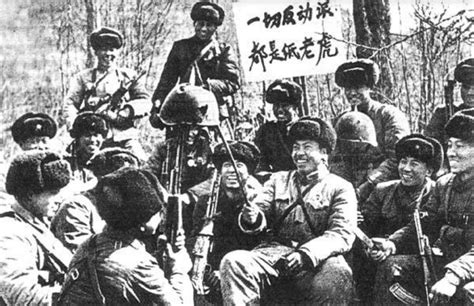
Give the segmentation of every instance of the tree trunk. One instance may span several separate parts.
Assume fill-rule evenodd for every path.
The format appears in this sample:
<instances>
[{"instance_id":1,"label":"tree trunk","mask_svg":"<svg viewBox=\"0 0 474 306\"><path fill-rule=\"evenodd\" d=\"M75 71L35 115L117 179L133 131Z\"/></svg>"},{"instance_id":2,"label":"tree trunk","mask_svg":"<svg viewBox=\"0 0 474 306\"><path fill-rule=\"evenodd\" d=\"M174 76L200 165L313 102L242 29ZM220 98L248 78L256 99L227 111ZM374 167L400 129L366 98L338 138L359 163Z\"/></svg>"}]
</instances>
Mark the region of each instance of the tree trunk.
<instances>
[{"instance_id":1,"label":"tree trunk","mask_svg":"<svg viewBox=\"0 0 474 306\"><path fill-rule=\"evenodd\" d=\"M390 65L390 51L388 48L376 53L375 49L379 49L384 47L390 45L390 29L391 25L389 0L353 0L353 14L356 36L356 43L363 46L357 47L356 52L358 58L370 58L377 62L380 67L381 73L380 79L375 91L382 95L382 98L387 97L385 98L394 99L393 82L393 74Z\"/></svg>"},{"instance_id":2,"label":"tree trunk","mask_svg":"<svg viewBox=\"0 0 474 306\"><path fill-rule=\"evenodd\" d=\"M90 41L89 39L90 35L97 27L97 13L96 0L83 0L85 1L86 11L86 34L88 39L87 40L87 54L86 67L89 68L93 67L95 56L94 58L94 53L90 45Z\"/></svg>"}]
</instances>

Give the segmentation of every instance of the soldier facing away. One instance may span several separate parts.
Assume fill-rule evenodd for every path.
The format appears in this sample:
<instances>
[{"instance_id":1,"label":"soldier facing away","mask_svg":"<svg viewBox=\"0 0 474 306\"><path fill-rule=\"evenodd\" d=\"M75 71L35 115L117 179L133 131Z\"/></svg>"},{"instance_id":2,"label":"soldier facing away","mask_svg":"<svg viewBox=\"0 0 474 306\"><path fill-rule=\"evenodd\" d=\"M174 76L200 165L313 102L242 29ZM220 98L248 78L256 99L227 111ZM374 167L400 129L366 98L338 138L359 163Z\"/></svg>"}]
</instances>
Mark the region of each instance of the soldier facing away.
<instances>
[{"instance_id":1,"label":"soldier facing away","mask_svg":"<svg viewBox=\"0 0 474 306\"><path fill-rule=\"evenodd\" d=\"M250 205L244 206L239 221L242 230L247 233L259 233L266 230L270 230L267 241L250 251L239 250L228 253L222 260L220 267L221 282L224 304L229 305L257 304L265 302L319 304L317 303L348 304L352 298L352 272L341 254L350 250L354 239L352 227L356 225L356 197L352 184L328 172L328 155L335 145L335 133L331 126L322 120L302 118L291 127L289 134L292 144L292 156L297 169L290 171L283 171L273 174L265 184L264 189Z\"/></svg>"},{"instance_id":2,"label":"soldier facing away","mask_svg":"<svg viewBox=\"0 0 474 306\"><path fill-rule=\"evenodd\" d=\"M92 111L104 115L110 125L110 131L106 137L104 147L122 147L130 150L142 160L146 160L146 155L138 139L139 135L136 127L139 118L144 117L149 111L151 106L149 93L147 92L143 78L139 78L135 71L117 66L116 62L123 44L123 36L115 29L104 27L93 32L90 36L90 43L95 52L97 59L97 66L80 72L71 80L69 90L65 100L69 124L71 124L79 112L86 111ZM119 93L123 93L122 97Z\"/></svg>"}]
</instances>

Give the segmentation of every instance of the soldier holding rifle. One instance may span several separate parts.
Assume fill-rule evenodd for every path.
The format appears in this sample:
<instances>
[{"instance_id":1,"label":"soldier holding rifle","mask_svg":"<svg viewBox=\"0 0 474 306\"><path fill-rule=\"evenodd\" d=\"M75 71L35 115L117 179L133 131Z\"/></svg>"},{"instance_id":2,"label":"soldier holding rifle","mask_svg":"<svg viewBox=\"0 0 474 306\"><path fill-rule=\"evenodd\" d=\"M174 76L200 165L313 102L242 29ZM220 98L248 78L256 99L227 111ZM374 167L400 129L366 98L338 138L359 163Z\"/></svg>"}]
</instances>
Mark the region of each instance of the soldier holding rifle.
<instances>
[{"instance_id":1,"label":"soldier holding rifle","mask_svg":"<svg viewBox=\"0 0 474 306\"><path fill-rule=\"evenodd\" d=\"M446 133L449 138L447 155L449 159L451 173L438 179L430 199L422 209L421 215L426 215L421 221L423 232L435 246L440 248L443 256L436 256L434 264L429 266L430 272L427 280L420 261L416 258L406 258L388 257L380 269L375 290L378 292L376 302L395 303L401 298L413 302L426 300L424 283L431 287L433 280L433 271L445 276L439 281L450 286L435 285L431 288L434 299L430 302L473 303L471 287L464 287L470 276L465 273L468 255L461 257L470 250L474 242L474 208L472 201L474 194L474 109L468 109L457 112L448 122L445 129ZM385 256L399 253L406 244L415 243L415 238L420 238L415 235L415 221L391 235L388 240L380 241L378 246Z\"/></svg>"},{"instance_id":2,"label":"soldier holding rifle","mask_svg":"<svg viewBox=\"0 0 474 306\"><path fill-rule=\"evenodd\" d=\"M252 175L259 160L259 151L253 144L246 142L231 142L229 146L236 163L238 172L244 187L244 195L229 155L223 143L214 148L213 162L216 167L215 178L211 181L205 181L191 189L202 189L201 194L194 209L193 218L193 229L190 250L194 258L192 280L198 294L202 295L206 293L209 301L221 303L219 265L223 256L229 252L238 249L251 249L257 245L260 237L244 233L240 230L238 223L238 216L246 202L244 196L250 201L254 199L257 194L261 192L262 186ZM205 239L209 240L206 244L201 241ZM214 184L211 189L210 183Z\"/></svg>"},{"instance_id":3,"label":"soldier holding rifle","mask_svg":"<svg viewBox=\"0 0 474 306\"><path fill-rule=\"evenodd\" d=\"M239 223L243 232L257 234L269 230L267 242L260 245L250 251L238 250L226 254L220 263L221 287L225 305L257 304L266 302L319 304L323 303L336 304L350 303L352 296L352 273L342 255L351 248L354 237L352 229L356 224L356 198L354 190L350 183L328 172L328 157L335 145L335 133L332 127L321 119L303 118L290 127L289 135L292 145L292 156L297 170L277 172L265 184L264 190L250 205L245 205L239 218Z\"/></svg>"},{"instance_id":4,"label":"soldier holding rifle","mask_svg":"<svg viewBox=\"0 0 474 306\"><path fill-rule=\"evenodd\" d=\"M441 145L437 140L418 134L412 134L403 138L396 143L395 150L398 163L399 180L394 180L378 184L366 202L361 204L361 210L365 221L359 226L371 237L386 237L408 224L413 218L414 209L425 204L428 200L434 185L430 177L440 169L443 154ZM376 266L373 261L384 261L384 253L377 250L369 250L370 259L362 252L358 248L354 253L356 263L354 269L354 274L357 284L358 297L367 302L372 300L372 293L376 270ZM402 245L397 254L418 254L418 249L414 245ZM382 238L372 238L375 242Z\"/></svg>"},{"instance_id":5,"label":"soldier holding rifle","mask_svg":"<svg viewBox=\"0 0 474 306\"><path fill-rule=\"evenodd\" d=\"M111 129L104 143L104 147L121 147L129 150L142 160L146 160L146 155L138 140L137 119L145 116L149 111L151 106L149 94L145 87L144 79L134 71L126 68L117 67L116 63L123 44L123 36L115 29L104 27L93 32L90 36L90 45L94 50L97 57L97 66L80 72L71 80L69 90L65 100L69 122L73 121L77 114L83 111L91 111L102 114L106 117Z\"/></svg>"}]
</instances>

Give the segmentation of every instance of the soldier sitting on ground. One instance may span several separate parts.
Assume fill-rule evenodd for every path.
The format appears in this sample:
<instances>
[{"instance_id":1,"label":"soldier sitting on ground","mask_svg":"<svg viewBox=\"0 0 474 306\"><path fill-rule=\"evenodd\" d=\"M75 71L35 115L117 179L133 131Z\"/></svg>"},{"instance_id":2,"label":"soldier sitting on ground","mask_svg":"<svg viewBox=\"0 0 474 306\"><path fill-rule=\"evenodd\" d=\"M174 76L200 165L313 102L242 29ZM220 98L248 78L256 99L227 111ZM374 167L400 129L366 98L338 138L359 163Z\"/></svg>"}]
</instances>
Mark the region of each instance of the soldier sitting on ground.
<instances>
[{"instance_id":1,"label":"soldier sitting on ground","mask_svg":"<svg viewBox=\"0 0 474 306\"><path fill-rule=\"evenodd\" d=\"M101 178L97 186L97 207L100 215L108 224L103 232L91 237L79 247L71 262L66 280L61 293L59 305L83 305L96 304L105 305L193 305L192 286L187 274L192 266L184 245L184 235L179 235L173 246L167 243L166 252L167 258L165 262L169 273L165 276L164 272L159 266L156 258L146 250L145 241L155 234L162 220L162 211L165 200L157 179L151 172L128 167L124 167Z\"/></svg>"},{"instance_id":2,"label":"soldier sitting on ground","mask_svg":"<svg viewBox=\"0 0 474 306\"><path fill-rule=\"evenodd\" d=\"M89 159L101 149L105 138L108 132L107 124L105 120L101 115L90 112L82 112L74 121L70 134L73 139L73 141L66 150L70 155L66 158L70 162L75 182L89 183L93 186L96 182L96 178L86 166Z\"/></svg>"},{"instance_id":3,"label":"soldier sitting on ground","mask_svg":"<svg viewBox=\"0 0 474 306\"><path fill-rule=\"evenodd\" d=\"M70 168L68 163L57 154L49 151L30 150L16 157L12 162L8 171L6 182L6 191L15 197L16 203L0 214L0 220L2 227L0 234L0 303L8 305L51 305L53 301L53 293L59 293L63 277L72 255L52 233L49 229L49 222L57 208L56 198L60 190L70 182Z\"/></svg>"},{"instance_id":4,"label":"soldier sitting on ground","mask_svg":"<svg viewBox=\"0 0 474 306\"><path fill-rule=\"evenodd\" d=\"M332 127L323 120L304 118L294 123L288 134L292 144L292 156L297 170L276 172L265 184L264 189L250 205L245 205L238 220L243 232L256 234L269 229L268 241L249 251L239 250L228 253L221 261L220 270L222 292L225 305L259 304L263 302L289 304L347 304L352 298L352 273L342 254L350 250L354 239L352 228L356 225L356 197L352 184L328 172L328 156L334 148L336 135Z\"/></svg>"},{"instance_id":5,"label":"soldier sitting on ground","mask_svg":"<svg viewBox=\"0 0 474 306\"><path fill-rule=\"evenodd\" d=\"M102 232L105 223L98 214L97 209L97 197L94 187L75 195L71 195L65 198L61 204L60 208L53 218L51 228L56 237L68 248L74 252L80 244L93 235ZM121 148L105 148L96 153L88 162L86 167L93 172L94 176L98 179L125 166L138 168L140 165L140 160L129 151Z\"/></svg>"},{"instance_id":6,"label":"soldier sitting on ground","mask_svg":"<svg viewBox=\"0 0 474 306\"><path fill-rule=\"evenodd\" d=\"M288 136L288 131L294 122L299 119L298 109L301 105L302 99L302 89L298 84L292 81L284 80L275 80L268 88L266 94L266 101L273 105L273 111L276 121L264 123L259 129L256 134L255 143L260 150L262 157L256 173L262 172L273 172L291 170L296 169L291 156L291 145ZM263 180L268 179L269 175L265 175Z\"/></svg>"},{"instance_id":7,"label":"soldier sitting on ground","mask_svg":"<svg viewBox=\"0 0 474 306\"><path fill-rule=\"evenodd\" d=\"M447 155L452 173L443 176L438 179L428 203L423 207L423 211L426 216L421 221L423 231L437 247L441 249L443 256L436 256L431 272L436 272L444 277L440 284L432 288L436 301L442 303L473 303L473 284L464 282L472 280L464 271L468 262L460 256L468 253L474 243L474 207L472 203L474 192L474 109L466 109L458 112L449 120L445 128L446 133L449 138ZM399 299L408 296L412 297L411 301L422 301L426 299L423 287L424 278L419 258L400 255L388 257L380 268L377 277L375 289L376 295L376 303L397 303ZM413 221L408 225L391 235L388 240L382 240L378 242L378 247L381 253L381 260L392 254L398 254L409 244L416 244L415 226ZM427 281L430 286L434 278L430 277ZM448 286L443 288L443 284Z\"/></svg>"},{"instance_id":8,"label":"soldier sitting on ground","mask_svg":"<svg viewBox=\"0 0 474 306\"><path fill-rule=\"evenodd\" d=\"M215 149L212 159L218 173L216 178L219 189L217 194L211 194L213 181L206 181L192 188L196 189L201 188L202 192L195 192L201 195L197 201L193 214L193 230L191 235L189 252L191 252L196 237L207 223L207 218L211 217L214 225L211 239L213 244L212 250L207 259L210 269L205 276L204 285L210 287L209 300L215 303L221 304L219 265L223 256L233 250L242 249L250 250L258 244L261 237L244 233L240 229L238 223L238 217L246 201L244 196L251 202L262 190L260 183L252 176L259 159L259 151L253 144L246 142L232 142L229 146L235 160L238 172L244 186L244 194L243 193L229 155L223 144L219 144ZM214 197L216 208L215 216L206 216L210 197Z\"/></svg>"},{"instance_id":9,"label":"soldier sitting on ground","mask_svg":"<svg viewBox=\"0 0 474 306\"><path fill-rule=\"evenodd\" d=\"M359 59L345 62L337 68L335 75L335 81L337 85L343 88L348 101L353 109L361 112L367 115L374 123L379 151L378 158L378 163L374 165L374 168L368 176L367 181L360 185L357 190L361 201L366 200L375 186L378 183L398 178L397 167L397 163L395 155L395 146L396 142L406 135L410 134L410 129L407 118L400 110L393 106L380 103L372 99L370 94L371 90L377 82L379 77L379 69L377 64L371 60L367 59Z\"/></svg>"},{"instance_id":10,"label":"soldier sitting on ground","mask_svg":"<svg viewBox=\"0 0 474 306\"><path fill-rule=\"evenodd\" d=\"M42 113L36 113L28 112L17 119L14 123L11 128L13 139L24 151L36 149L43 150L53 150L55 149L52 144L52 140L55 136L57 131L57 123L49 115Z\"/></svg>"},{"instance_id":11,"label":"soldier sitting on ground","mask_svg":"<svg viewBox=\"0 0 474 306\"><path fill-rule=\"evenodd\" d=\"M359 226L371 237L386 237L410 223L413 218L414 209L418 206L423 207L428 200L434 187L434 183L431 179L442 165L443 155L441 144L436 139L417 134L411 134L398 141L395 148L400 179L381 183L377 185L367 201L361 204L361 210L365 221ZM356 249L357 243L354 248L355 261L358 261L353 269L358 289L358 296L367 302L372 301L372 292L375 279L376 266L372 260L381 261L385 258L376 250L369 250L372 261L360 250ZM400 254L418 254L419 250L411 245L405 245L396 252ZM376 241L384 238L372 238Z\"/></svg>"}]
</instances>

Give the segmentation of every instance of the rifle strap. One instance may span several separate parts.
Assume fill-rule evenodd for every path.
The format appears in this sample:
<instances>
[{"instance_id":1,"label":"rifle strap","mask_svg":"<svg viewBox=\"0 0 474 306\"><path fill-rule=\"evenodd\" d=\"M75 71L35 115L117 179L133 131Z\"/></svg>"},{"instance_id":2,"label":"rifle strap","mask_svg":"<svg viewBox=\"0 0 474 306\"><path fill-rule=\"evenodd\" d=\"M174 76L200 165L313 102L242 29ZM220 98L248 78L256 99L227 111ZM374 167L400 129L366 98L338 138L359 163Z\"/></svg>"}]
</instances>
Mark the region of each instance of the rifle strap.
<instances>
[{"instance_id":1,"label":"rifle strap","mask_svg":"<svg viewBox=\"0 0 474 306\"><path fill-rule=\"evenodd\" d=\"M105 297L102 292L97 274L97 271L94 262L96 259L96 251L95 251L97 235L93 235L87 243L87 266L94 295L100 306L101 305L106 305L106 301Z\"/></svg>"},{"instance_id":2,"label":"rifle strap","mask_svg":"<svg viewBox=\"0 0 474 306\"><path fill-rule=\"evenodd\" d=\"M14 213L15 217L24 222L33 228L32 234L39 245L46 255L46 257L52 260L52 264L56 266L60 271L56 272L66 273L68 269L69 264L72 257L72 254L64 252L59 252L62 250L56 250L53 245L52 241L43 235L43 231L48 230L46 227L43 229L29 221L18 213ZM53 238L52 232L51 237ZM66 251L66 249L63 250Z\"/></svg>"},{"instance_id":3,"label":"rifle strap","mask_svg":"<svg viewBox=\"0 0 474 306\"><path fill-rule=\"evenodd\" d=\"M453 183L454 181L455 175L453 175L449 180L447 184L447 188L445 194L444 202L445 214L445 220L448 220L449 206L452 194Z\"/></svg>"},{"instance_id":4,"label":"rifle strap","mask_svg":"<svg viewBox=\"0 0 474 306\"><path fill-rule=\"evenodd\" d=\"M302 193L298 182L296 182L295 186L297 190L297 198L283 213L276 221L273 226L273 231L276 236L281 228L283 222L290 213L292 211L299 205L301 206L304 216L312 233L312 234L316 236L316 230L313 225L310 221L310 217L308 212L304 204L304 200L303 199L306 194L317 184L317 182L311 183Z\"/></svg>"}]
</instances>

